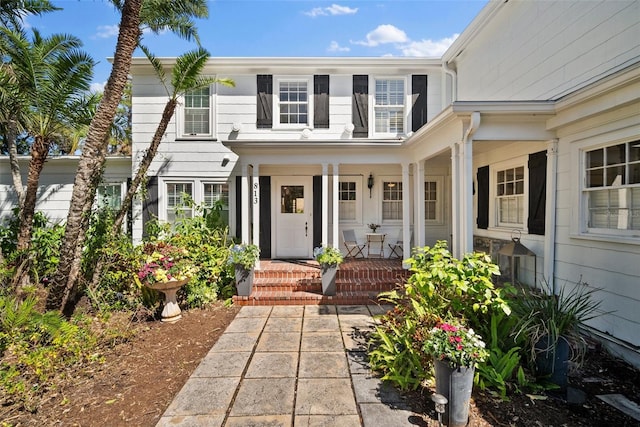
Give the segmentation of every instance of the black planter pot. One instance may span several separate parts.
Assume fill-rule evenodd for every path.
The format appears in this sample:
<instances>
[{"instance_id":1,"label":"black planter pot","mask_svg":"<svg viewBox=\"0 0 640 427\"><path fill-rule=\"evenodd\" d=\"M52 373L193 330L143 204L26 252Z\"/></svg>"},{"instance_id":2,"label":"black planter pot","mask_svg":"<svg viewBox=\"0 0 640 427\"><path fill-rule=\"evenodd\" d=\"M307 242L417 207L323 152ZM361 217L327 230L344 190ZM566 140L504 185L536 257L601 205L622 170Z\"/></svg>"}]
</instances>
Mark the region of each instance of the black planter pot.
<instances>
[{"instance_id":1,"label":"black planter pot","mask_svg":"<svg viewBox=\"0 0 640 427\"><path fill-rule=\"evenodd\" d=\"M559 386L562 391L566 390L568 383L568 364L570 352L570 345L566 338L560 336L554 346L550 341L550 337L546 336L535 344L536 358L536 373L538 377L548 377L551 382Z\"/></svg>"}]
</instances>

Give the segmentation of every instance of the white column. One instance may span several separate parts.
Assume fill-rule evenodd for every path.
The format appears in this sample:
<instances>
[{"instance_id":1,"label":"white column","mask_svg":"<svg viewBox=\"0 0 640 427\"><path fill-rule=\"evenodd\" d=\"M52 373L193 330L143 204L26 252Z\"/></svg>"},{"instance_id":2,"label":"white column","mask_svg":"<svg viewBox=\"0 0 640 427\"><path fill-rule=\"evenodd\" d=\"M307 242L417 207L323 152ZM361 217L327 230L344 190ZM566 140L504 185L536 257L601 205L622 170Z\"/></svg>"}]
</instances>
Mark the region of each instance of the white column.
<instances>
[{"instance_id":1,"label":"white column","mask_svg":"<svg viewBox=\"0 0 640 427\"><path fill-rule=\"evenodd\" d=\"M460 254L460 206L459 163L459 143L454 143L451 147L451 178L452 182L451 195L451 225L452 233L450 245L451 251L454 257L459 258Z\"/></svg>"},{"instance_id":2,"label":"white column","mask_svg":"<svg viewBox=\"0 0 640 427\"><path fill-rule=\"evenodd\" d=\"M414 246L421 247L425 245L426 238L425 227L425 202L424 198L425 192L425 161L423 160L415 163L414 175L415 179L414 179L416 190L414 199L416 206L415 213L416 211L416 217L414 223Z\"/></svg>"},{"instance_id":3,"label":"white column","mask_svg":"<svg viewBox=\"0 0 640 427\"><path fill-rule=\"evenodd\" d=\"M321 245L328 245L328 218L329 206L328 171L328 164L323 162L322 167L322 238Z\"/></svg>"},{"instance_id":4,"label":"white column","mask_svg":"<svg viewBox=\"0 0 640 427\"><path fill-rule=\"evenodd\" d=\"M545 223L543 279L548 283L550 289L555 293L555 283L554 279L555 271L555 247L556 225L556 205L557 183L558 139L547 142L547 160L546 193Z\"/></svg>"},{"instance_id":5,"label":"white column","mask_svg":"<svg viewBox=\"0 0 640 427\"><path fill-rule=\"evenodd\" d=\"M332 233L332 246L338 250L340 246L339 237L339 173L339 164L335 163L333 165L333 178L332 185L333 183L332 206L333 210L332 217L333 224Z\"/></svg>"},{"instance_id":6,"label":"white column","mask_svg":"<svg viewBox=\"0 0 640 427\"><path fill-rule=\"evenodd\" d=\"M242 199L241 208L241 243L248 243L250 238L249 232L250 228L249 215L249 188L248 171L249 165L244 163L241 167L241 201Z\"/></svg>"},{"instance_id":7,"label":"white column","mask_svg":"<svg viewBox=\"0 0 640 427\"><path fill-rule=\"evenodd\" d=\"M402 234L403 238L403 253L407 258L411 252L410 239L410 194L409 163L402 163L402 182L403 188L402 192L403 208ZM404 268L408 268L410 265L402 263Z\"/></svg>"},{"instance_id":8,"label":"white column","mask_svg":"<svg viewBox=\"0 0 640 427\"><path fill-rule=\"evenodd\" d=\"M461 186L462 194L462 204L461 202L462 211L460 216L462 221L462 236L461 255L474 251L473 250L474 216L473 197L473 140L469 138L463 143L462 174L463 181Z\"/></svg>"},{"instance_id":9,"label":"white column","mask_svg":"<svg viewBox=\"0 0 640 427\"><path fill-rule=\"evenodd\" d=\"M253 225L252 232L253 230L252 243L255 245L260 246L260 198L259 175L259 164L253 164L253 178L251 195L252 213L252 221ZM260 270L260 264L259 259L256 264L255 269Z\"/></svg>"}]
</instances>

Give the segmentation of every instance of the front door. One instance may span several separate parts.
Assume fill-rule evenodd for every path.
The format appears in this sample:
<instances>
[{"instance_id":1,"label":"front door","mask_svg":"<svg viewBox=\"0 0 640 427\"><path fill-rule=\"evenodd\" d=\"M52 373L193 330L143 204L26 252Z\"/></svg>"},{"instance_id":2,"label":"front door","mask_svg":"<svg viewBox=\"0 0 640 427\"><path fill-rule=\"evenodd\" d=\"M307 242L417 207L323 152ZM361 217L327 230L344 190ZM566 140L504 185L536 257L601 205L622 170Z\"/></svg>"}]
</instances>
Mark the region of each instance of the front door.
<instances>
[{"instance_id":1,"label":"front door","mask_svg":"<svg viewBox=\"0 0 640 427\"><path fill-rule=\"evenodd\" d=\"M313 207L312 190L312 177L274 177L274 201L273 205L275 210L274 214L275 230L274 236L275 244L275 258L312 258L313 243L312 214Z\"/></svg>"}]
</instances>

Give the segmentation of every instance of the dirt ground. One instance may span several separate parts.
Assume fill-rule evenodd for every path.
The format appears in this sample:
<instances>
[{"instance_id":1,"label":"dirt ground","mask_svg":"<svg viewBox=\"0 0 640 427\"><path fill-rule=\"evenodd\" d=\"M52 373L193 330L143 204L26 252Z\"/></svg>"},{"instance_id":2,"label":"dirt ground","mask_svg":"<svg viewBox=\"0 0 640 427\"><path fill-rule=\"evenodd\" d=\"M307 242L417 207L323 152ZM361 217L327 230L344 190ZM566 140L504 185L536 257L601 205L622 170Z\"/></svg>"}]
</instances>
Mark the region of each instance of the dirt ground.
<instances>
[{"instance_id":1,"label":"dirt ground","mask_svg":"<svg viewBox=\"0 0 640 427\"><path fill-rule=\"evenodd\" d=\"M227 308L217 305L207 309L183 312L183 319L172 325L156 322L147 322L134 325L138 330L132 341L115 347L107 356L105 363L93 372L77 372L72 382L47 399L35 414L13 414L3 420L1 414L7 414L6 408L0 412L0 426L154 426L176 394L236 314L238 307ZM585 366L580 375L571 379L571 385L586 392L586 401L581 404L569 404L563 399L549 395L539 398L522 395L513 396L509 402L502 402L486 393L474 392L470 425L479 427L492 426L639 426L638 422L600 401L594 395L606 393L620 393L640 404L640 372L594 348L588 354ZM429 389L411 395L426 415L435 418Z\"/></svg>"}]
</instances>

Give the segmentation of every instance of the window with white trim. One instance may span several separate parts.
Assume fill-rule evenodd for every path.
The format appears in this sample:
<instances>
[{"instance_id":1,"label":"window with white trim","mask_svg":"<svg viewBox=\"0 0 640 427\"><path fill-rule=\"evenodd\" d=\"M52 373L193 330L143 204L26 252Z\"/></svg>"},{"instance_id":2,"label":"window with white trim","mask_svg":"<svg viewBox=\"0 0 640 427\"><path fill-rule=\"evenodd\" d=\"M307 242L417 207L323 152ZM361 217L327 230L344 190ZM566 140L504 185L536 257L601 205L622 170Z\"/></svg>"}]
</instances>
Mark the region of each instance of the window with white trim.
<instances>
[{"instance_id":1,"label":"window with white trim","mask_svg":"<svg viewBox=\"0 0 640 427\"><path fill-rule=\"evenodd\" d=\"M187 206L188 202L193 199L193 183L189 182L166 182L166 220L170 223L174 223L177 217L193 217L193 211L191 207Z\"/></svg>"},{"instance_id":2,"label":"window with white trim","mask_svg":"<svg viewBox=\"0 0 640 427\"><path fill-rule=\"evenodd\" d=\"M96 204L98 209L108 208L114 211L120 209L122 202L122 184L100 184L97 189L96 200Z\"/></svg>"},{"instance_id":3,"label":"window with white trim","mask_svg":"<svg viewBox=\"0 0 640 427\"><path fill-rule=\"evenodd\" d=\"M402 220L402 214L403 210L402 203L402 181L384 181L383 184L382 213L382 220Z\"/></svg>"},{"instance_id":4,"label":"window with white trim","mask_svg":"<svg viewBox=\"0 0 640 427\"><path fill-rule=\"evenodd\" d=\"M357 185L355 181L340 181L339 184L338 196L339 202L339 217L340 221L356 221L357 217Z\"/></svg>"},{"instance_id":5,"label":"window with white trim","mask_svg":"<svg viewBox=\"0 0 640 427\"><path fill-rule=\"evenodd\" d=\"M313 97L310 95L312 86L309 78L280 78L276 80L276 89L277 99L274 105L274 117L276 118L278 126L294 128L304 128L312 125L312 114L313 108L312 103Z\"/></svg>"},{"instance_id":6,"label":"window with white trim","mask_svg":"<svg viewBox=\"0 0 640 427\"><path fill-rule=\"evenodd\" d=\"M587 211L587 228L597 232L620 234L628 234L623 230L640 230L640 140L611 145L584 152L585 172L584 187L582 191Z\"/></svg>"},{"instance_id":7,"label":"window with white trim","mask_svg":"<svg viewBox=\"0 0 640 427\"><path fill-rule=\"evenodd\" d=\"M183 117L183 135L188 136L211 135L211 98L210 87L205 87L186 92L184 96Z\"/></svg>"},{"instance_id":8,"label":"window with white trim","mask_svg":"<svg viewBox=\"0 0 640 427\"><path fill-rule=\"evenodd\" d=\"M375 79L374 113L375 121L375 133L398 135L404 133L405 121L405 83L404 79Z\"/></svg>"},{"instance_id":9,"label":"window with white trim","mask_svg":"<svg viewBox=\"0 0 640 427\"><path fill-rule=\"evenodd\" d=\"M505 226L524 227L525 199L524 195L525 181L525 170L524 166L514 167L497 171L496 182L496 204L497 226Z\"/></svg>"},{"instance_id":10,"label":"window with white trim","mask_svg":"<svg viewBox=\"0 0 640 427\"><path fill-rule=\"evenodd\" d=\"M424 213L425 217L425 221L432 222L439 220L438 210L439 200L438 194L439 186L437 181L425 181L424 186L424 191L425 209Z\"/></svg>"},{"instance_id":11,"label":"window with white trim","mask_svg":"<svg viewBox=\"0 0 640 427\"><path fill-rule=\"evenodd\" d=\"M204 183L203 188L203 202L205 207L210 208L217 206L221 207L220 212L225 224L229 225L229 193L228 184L216 183Z\"/></svg>"}]
</instances>

